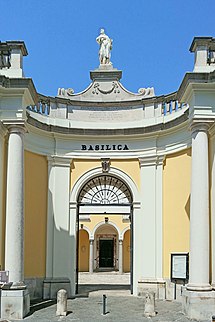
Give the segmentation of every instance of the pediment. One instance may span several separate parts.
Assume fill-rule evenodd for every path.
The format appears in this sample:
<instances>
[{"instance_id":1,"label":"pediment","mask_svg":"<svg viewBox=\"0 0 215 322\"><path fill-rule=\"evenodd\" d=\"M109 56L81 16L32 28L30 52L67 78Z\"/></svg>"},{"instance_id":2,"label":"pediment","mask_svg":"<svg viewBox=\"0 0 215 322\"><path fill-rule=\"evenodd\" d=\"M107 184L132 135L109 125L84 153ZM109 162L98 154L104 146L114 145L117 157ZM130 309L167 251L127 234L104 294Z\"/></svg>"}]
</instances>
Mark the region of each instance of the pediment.
<instances>
[{"instance_id":1,"label":"pediment","mask_svg":"<svg viewBox=\"0 0 215 322\"><path fill-rule=\"evenodd\" d=\"M59 88L58 93L58 97L65 98L73 101L92 102L115 102L132 101L139 100L155 96L154 89L153 87L145 88L140 88L138 93L133 93L129 91L121 84L120 80L122 75L122 71L116 69L111 66L101 66L97 69L90 72L90 76L93 82L83 91L79 93L74 93L73 89L69 88L67 89Z\"/></svg>"}]
</instances>

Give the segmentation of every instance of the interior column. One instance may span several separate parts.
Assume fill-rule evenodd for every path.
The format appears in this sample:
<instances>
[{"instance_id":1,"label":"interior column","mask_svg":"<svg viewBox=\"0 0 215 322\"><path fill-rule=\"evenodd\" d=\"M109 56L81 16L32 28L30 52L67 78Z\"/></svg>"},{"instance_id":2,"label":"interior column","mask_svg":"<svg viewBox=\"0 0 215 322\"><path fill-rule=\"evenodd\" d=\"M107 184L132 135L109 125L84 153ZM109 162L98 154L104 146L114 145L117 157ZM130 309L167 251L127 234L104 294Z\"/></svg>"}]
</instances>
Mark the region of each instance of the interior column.
<instances>
[{"instance_id":1,"label":"interior column","mask_svg":"<svg viewBox=\"0 0 215 322\"><path fill-rule=\"evenodd\" d=\"M122 274L123 272L123 241L121 240L119 240L119 273Z\"/></svg>"},{"instance_id":2,"label":"interior column","mask_svg":"<svg viewBox=\"0 0 215 322\"><path fill-rule=\"evenodd\" d=\"M90 242L90 247L89 262L89 273L92 274L93 272L93 266L94 262L93 253L94 244L94 240L91 239Z\"/></svg>"}]
</instances>

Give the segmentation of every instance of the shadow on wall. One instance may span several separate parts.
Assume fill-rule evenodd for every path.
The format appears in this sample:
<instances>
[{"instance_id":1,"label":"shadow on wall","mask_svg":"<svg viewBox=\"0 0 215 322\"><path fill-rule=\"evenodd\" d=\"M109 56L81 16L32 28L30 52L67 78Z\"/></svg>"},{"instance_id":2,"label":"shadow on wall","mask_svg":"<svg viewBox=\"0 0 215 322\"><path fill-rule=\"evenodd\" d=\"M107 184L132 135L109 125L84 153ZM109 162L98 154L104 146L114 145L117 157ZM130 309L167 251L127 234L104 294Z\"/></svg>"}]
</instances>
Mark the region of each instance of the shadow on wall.
<instances>
[{"instance_id":1,"label":"shadow on wall","mask_svg":"<svg viewBox=\"0 0 215 322\"><path fill-rule=\"evenodd\" d=\"M74 224L71 225L69 203L69 198L68 201L65 197L65 204L67 203L66 208L64 204L61 210L58 203L56 206L52 191L49 190L48 199L48 220L47 227L48 225L47 252L46 256L47 258L47 271L46 276L44 283L43 297L51 299L56 298L56 294L58 290L62 288L66 289L68 293L68 297L74 296L75 284L75 268L76 258L75 235ZM61 197L56 194L56 199ZM74 223L76 222L76 218L73 218ZM70 229L72 225L73 229Z\"/></svg>"},{"instance_id":2,"label":"shadow on wall","mask_svg":"<svg viewBox=\"0 0 215 322\"><path fill-rule=\"evenodd\" d=\"M185 210L190 221L190 194L185 205Z\"/></svg>"}]
</instances>

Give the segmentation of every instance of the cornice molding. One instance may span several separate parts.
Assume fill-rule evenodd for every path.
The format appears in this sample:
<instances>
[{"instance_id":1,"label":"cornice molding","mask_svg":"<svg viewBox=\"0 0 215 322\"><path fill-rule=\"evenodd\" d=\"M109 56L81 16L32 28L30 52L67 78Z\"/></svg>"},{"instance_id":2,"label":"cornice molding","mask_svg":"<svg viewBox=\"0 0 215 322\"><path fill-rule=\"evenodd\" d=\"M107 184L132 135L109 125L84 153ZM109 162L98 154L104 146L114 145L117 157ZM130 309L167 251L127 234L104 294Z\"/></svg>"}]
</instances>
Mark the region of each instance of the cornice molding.
<instances>
[{"instance_id":1,"label":"cornice molding","mask_svg":"<svg viewBox=\"0 0 215 322\"><path fill-rule=\"evenodd\" d=\"M53 156L47 156L47 159L50 166L55 167L66 167L70 168L71 162L72 162L72 158L71 157L63 156L51 155Z\"/></svg>"},{"instance_id":2,"label":"cornice molding","mask_svg":"<svg viewBox=\"0 0 215 322\"><path fill-rule=\"evenodd\" d=\"M141 157L138 158L139 160L140 167L153 166L157 166L162 165L165 159L165 155L153 155L149 156Z\"/></svg>"},{"instance_id":3,"label":"cornice molding","mask_svg":"<svg viewBox=\"0 0 215 322\"><path fill-rule=\"evenodd\" d=\"M145 135L145 134L149 135L160 131L164 132L175 128L176 127L181 125L184 126L184 122L188 121L189 110L186 110L185 113L165 123L161 123L142 127L126 128L111 128L107 129L107 128L102 129L100 128L96 129L90 128L83 128L63 127L50 124L42 123L38 120L29 115L27 121L30 125L37 128L43 131L52 132L58 134L64 135L85 136L87 137L92 136L102 136L106 137L111 136L122 136L126 137L134 135L136 136L141 135Z\"/></svg>"},{"instance_id":4,"label":"cornice molding","mask_svg":"<svg viewBox=\"0 0 215 322\"><path fill-rule=\"evenodd\" d=\"M215 71L208 73L207 72L203 73L191 72L186 73L182 81L177 94L177 97L179 101L186 101L189 105L189 101L187 99L190 95L191 90L195 88L196 90L198 87L202 89L207 86L211 87L210 88L214 86L215 88Z\"/></svg>"}]
</instances>

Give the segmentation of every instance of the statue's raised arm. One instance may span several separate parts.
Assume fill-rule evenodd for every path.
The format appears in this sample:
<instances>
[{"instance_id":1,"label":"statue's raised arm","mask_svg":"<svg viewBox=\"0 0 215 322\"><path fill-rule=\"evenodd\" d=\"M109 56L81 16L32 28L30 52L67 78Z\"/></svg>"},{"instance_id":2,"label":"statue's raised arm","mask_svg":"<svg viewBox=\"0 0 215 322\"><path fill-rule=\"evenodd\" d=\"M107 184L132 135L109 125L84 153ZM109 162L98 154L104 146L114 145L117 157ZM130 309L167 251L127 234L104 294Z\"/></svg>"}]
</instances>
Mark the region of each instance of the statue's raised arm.
<instances>
[{"instance_id":1,"label":"statue's raised arm","mask_svg":"<svg viewBox=\"0 0 215 322\"><path fill-rule=\"evenodd\" d=\"M111 64L110 60L111 54L110 52L112 48L112 44L113 40L111 39L105 34L104 29L102 29L100 30L100 34L96 39L96 40L100 46L99 53L99 57L100 63L101 65L106 64Z\"/></svg>"}]
</instances>

